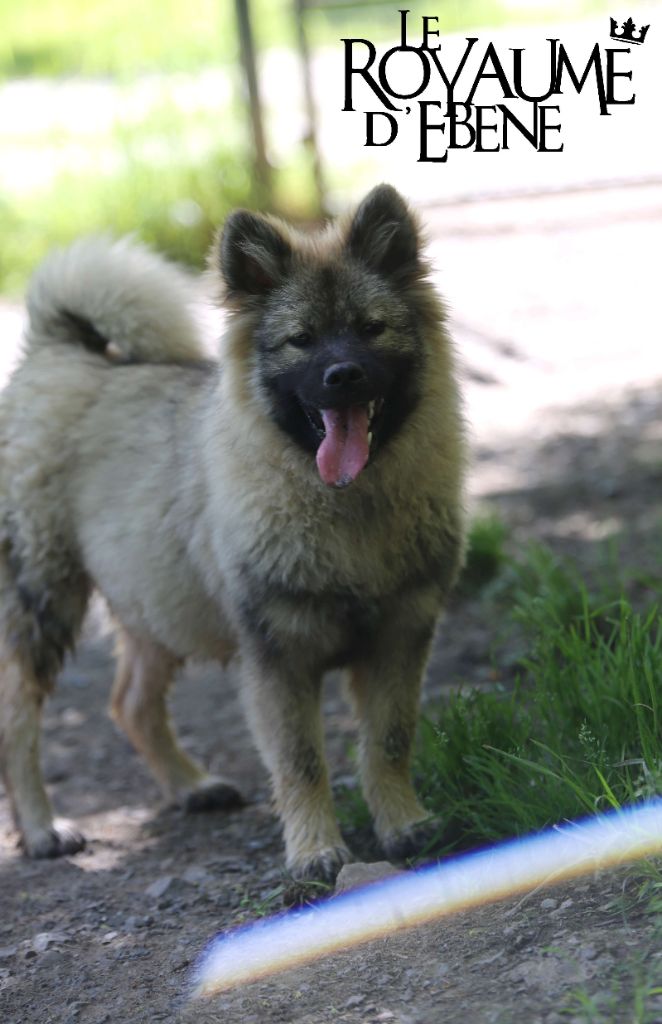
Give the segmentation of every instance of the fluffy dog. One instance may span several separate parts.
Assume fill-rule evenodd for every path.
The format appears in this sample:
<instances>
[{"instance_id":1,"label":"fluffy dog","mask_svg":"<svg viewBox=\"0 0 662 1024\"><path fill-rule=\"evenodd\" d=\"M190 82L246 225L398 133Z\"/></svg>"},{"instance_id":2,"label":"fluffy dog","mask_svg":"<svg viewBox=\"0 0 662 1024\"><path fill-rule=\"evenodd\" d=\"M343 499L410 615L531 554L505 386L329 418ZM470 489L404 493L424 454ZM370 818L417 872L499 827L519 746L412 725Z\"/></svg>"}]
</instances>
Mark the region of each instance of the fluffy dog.
<instances>
[{"instance_id":1,"label":"fluffy dog","mask_svg":"<svg viewBox=\"0 0 662 1024\"><path fill-rule=\"evenodd\" d=\"M236 662L250 726L271 778L285 839L287 865L296 877L332 879L349 856L336 822L323 750L319 695L324 671L343 666L359 721L361 779L378 838L392 859L414 853L426 815L410 782L410 757L426 660L438 617L462 561L464 527L462 505L463 439L454 365L442 307L428 278L416 219L396 190L382 185L371 192L350 217L316 235L301 235L275 220L241 210L230 216L209 258L230 315L218 362L207 360L188 309L189 285L176 269L132 241L84 240L47 258L30 283L25 357L1 399L0 425L0 752L11 805L26 853L38 857L74 853L84 842L74 827L54 821L39 769L39 709L78 634L92 587L104 594L117 625L119 658L112 694L112 714L148 763L167 796L193 810L237 804L241 797L232 783L209 775L179 748L168 719L165 697L175 667L189 656Z\"/></svg>"}]
</instances>

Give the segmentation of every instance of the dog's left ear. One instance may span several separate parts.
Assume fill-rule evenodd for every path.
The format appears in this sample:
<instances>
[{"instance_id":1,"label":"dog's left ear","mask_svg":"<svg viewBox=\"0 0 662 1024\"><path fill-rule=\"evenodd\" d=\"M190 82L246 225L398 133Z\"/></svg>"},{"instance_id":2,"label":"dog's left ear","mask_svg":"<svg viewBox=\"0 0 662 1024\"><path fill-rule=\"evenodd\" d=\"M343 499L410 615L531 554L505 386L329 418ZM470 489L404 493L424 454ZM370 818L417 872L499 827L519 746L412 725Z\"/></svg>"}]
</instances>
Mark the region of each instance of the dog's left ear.
<instances>
[{"instance_id":1,"label":"dog's left ear","mask_svg":"<svg viewBox=\"0 0 662 1024\"><path fill-rule=\"evenodd\" d=\"M373 189L359 205L350 223L347 239L347 246L352 254L378 273L404 283L418 275L422 270L419 258L420 240L418 227L415 218L401 195L391 186L383 184Z\"/></svg>"}]
</instances>

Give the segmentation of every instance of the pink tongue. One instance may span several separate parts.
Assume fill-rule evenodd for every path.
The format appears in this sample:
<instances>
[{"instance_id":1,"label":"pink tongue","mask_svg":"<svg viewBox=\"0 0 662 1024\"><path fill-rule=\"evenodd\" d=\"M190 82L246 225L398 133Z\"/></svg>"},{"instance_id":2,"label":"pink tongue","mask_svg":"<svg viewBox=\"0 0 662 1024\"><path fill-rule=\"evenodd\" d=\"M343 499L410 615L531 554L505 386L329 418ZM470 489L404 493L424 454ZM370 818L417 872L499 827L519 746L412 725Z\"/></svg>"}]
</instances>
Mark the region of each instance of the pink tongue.
<instances>
[{"instance_id":1,"label":"pink tongue","mask_svg":"<svg viewBox=\"0 0 662 1024\"><path fill-rule=\"evenodd\" d=\"M343 410L332 409L320 410L326 432L326 435L317 452L316 461L321 478L327 485L342 487L352 482L364 468L369 458L369 448L368 431L369 424L367 408L361 406L354 406Z\"/></svg>"}]
</instances>

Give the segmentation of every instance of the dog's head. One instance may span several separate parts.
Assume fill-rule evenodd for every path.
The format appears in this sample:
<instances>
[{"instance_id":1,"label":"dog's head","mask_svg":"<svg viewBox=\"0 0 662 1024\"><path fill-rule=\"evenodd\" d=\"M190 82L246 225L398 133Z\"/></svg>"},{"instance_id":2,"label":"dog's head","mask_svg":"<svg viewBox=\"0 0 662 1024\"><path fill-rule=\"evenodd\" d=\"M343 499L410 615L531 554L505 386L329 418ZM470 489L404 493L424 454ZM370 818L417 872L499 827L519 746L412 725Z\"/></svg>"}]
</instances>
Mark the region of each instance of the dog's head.
<instances>
[{"instance_id":1,"label":"dog's head","mask_svg":"<svg viewBox=\"0 0 662 1024\"><path fill-rule=\"evenodd\" d=\"M364 200L349 219L317 236L298 235L282 223L243 210L231 214L221 234L217 251L227 302L251 327L252 380L267 404L268 414L303 449L315 458L323 482L340 488L352 482L372 459L379 457L404 425L419 401L426 358L425 344L426 322L440 311L425 280L426 268L420 252L420 236L416 221L401 196L390 186L378 186Z\"/></svg>"}]
</instances>

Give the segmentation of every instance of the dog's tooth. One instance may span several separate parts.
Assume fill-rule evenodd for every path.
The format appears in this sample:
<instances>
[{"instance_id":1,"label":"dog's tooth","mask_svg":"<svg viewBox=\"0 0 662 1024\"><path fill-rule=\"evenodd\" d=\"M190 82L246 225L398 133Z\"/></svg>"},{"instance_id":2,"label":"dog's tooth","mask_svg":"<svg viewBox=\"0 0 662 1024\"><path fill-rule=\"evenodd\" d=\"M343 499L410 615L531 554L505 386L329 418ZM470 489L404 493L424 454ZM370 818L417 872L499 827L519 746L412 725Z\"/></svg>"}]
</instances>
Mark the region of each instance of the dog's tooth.
<instances>
[{"instance_id":1,"label":"dog's tooth","mask_svg":"<svg viewBox=\"0 0 662 1024\"><path fill-rule=\"evenodd\" d=\"M372 443L373 437L373 434L371 430L369 433L368 431L368 435L369 447Z\"/></svg>"},{"instance_id":2,"label":"dog's tooth","mask_svg":"<svg viewBox=\"0 0 662 1024\"><path fill-rule=\"evenodd\" d=\"M375 408L375 401L371 401L370 403L369 401L368 408L369 418L372 418L374 414Z\"/></svg>"}]
</instances>

